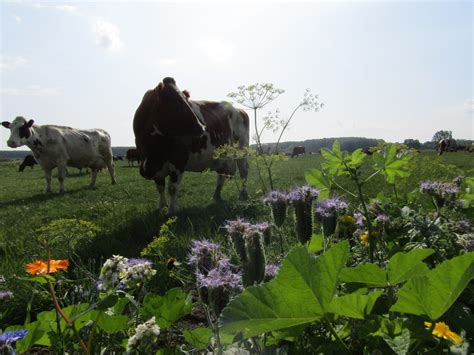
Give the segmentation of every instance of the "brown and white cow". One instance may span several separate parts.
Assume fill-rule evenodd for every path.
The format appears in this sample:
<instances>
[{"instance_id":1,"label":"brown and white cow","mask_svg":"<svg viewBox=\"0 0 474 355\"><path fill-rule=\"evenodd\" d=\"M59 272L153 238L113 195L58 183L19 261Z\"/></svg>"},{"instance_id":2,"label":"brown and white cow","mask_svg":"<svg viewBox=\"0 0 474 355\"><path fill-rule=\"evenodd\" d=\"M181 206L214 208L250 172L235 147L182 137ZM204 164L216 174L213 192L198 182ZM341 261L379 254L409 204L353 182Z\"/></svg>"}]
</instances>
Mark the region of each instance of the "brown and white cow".
<instances>
[{"instance_id":1,"label":"brown and white cow","mask_svg":"<svg viewBox=\"0 0 474 355\"><path fill-rule=\"evenodd\" d=\"M112 185L116 182L113 162L112 158L111 141L109 134L101 129L86 130L72 129L74 128L52 125L35 125L33 120L28 121L22 117L16 117L11 123L6 121L2 122L3 126L10 129L11 135L6 144L13 149L25 145L31 149L36 160L44 171L46 180L46 193L51 192L51 180L52 170L57 167L60 186L60 192L64 192L64 181L66 174L66 167L84 168L89 167L92 171L92 179L90 187L95 187L96 177L99 170L107 167L112 179Z\"/></svg>"},{"instance_id":2,"label":"brown and white cow","mask_svg":"<svg viewBox=\"0 0 474 355\"><path fill-rule=\"evenodd\" d=\"M299 157L301 155L306 155L306 151L304 146L296 146L295 148L294 146L291 156L291 158L296 157L294 156Z\"/></svg>"},{"instance_id":3,"label":"brown and white cow","mask_svg":"<svg viewBox=\"0 0 474 355\"><path fill-rule=\"evenodd\" d=\"M214 194L214 199L218 201L226 178L234 175L238 166L243 183L240 198L247 198L246 181L248 173L248 163L246 158L234 160L224 159L214 159L213 155L216 148L228 144L236 144L242 148L249 146L249 119L244 110L236 109L228 102L197 101L189 99L189 93L179 91L174 78L165 78L156 88L146 92L135 114L133 125L137 146L142 158L140 169L140 173L144 178L154 180L160 196L159 209L167 205L165 193L165 179L169 176L168 190L170 197L169 213L174 213L177 207L176 202L178 188L183 175L184 171L200 172L209 169L217 172L217 184Z\"/></svg>"}]
</instances>

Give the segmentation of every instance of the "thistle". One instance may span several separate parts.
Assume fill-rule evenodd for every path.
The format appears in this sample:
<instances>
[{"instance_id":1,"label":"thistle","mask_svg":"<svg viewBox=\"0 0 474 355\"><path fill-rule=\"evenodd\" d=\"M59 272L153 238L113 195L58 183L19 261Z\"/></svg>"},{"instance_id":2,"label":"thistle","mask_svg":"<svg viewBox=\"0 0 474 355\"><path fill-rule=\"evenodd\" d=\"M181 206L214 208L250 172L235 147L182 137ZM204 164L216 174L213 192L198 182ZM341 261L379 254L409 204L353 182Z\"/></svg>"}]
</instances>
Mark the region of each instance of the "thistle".
<instances>
[{"instance_id":1,"label":"thistle","mask_svg":"<svg viewBox=\"0 0 474 355\"><path fill-rule=\"evenodd\" d=\"M334 233L336 229L337 219L338 215L345 212L348 208L348 204L344 201L336 197L333 198L315 202L315 216L321 223L323 230L324 235L328 236Z\"/></svg>"},{"instance_id":2,"label":"thistle","mask_svg":"<svg viewBox=\"0 0 474 355\"><path fill-rule=\"evenodd\" d=\"M244 270L243 277L243 281L245 286L251 285L255 283L259 283L263 281L265 274L266 259L265 254L264 247L263 238L262 234L258 231L254 230L255 231L249 231L244 237L247 257L247 261L242 263L243 269Z\"/></svg>"},{"instance_id":3,"label":"thistle","mask_svg":"<svg viewBox=\"0 0 474 355\"><path fill-rule=\"evenodd\" d=\"M246 286L261 282L264 278L266 261L263 241L265 233L269 233L270 228L270 224L266 222L259 223L254 225L240 219L233 221L227 221L225 227L228 232L235 250L240 259L243 271L243 283ZM267 238L270 238L268 234Z\"/></svg>"},{"instance_id":4,"label":"thistle","mask_svg":"<svg viewBox=\"0 0 474 355\"><path fill-rule=\"evenodd\" d=\"M219 315L228 302L232 294L242 289L242 277L239 273L235 272L235 267L228 261L230 260L225 258L220 260L215 268L209 271L206 276L202 274L198 273L197 278L200 291L205 289L208 297L205 302L209 305L216 315Z\"/></svg>"},{"instance_id":5,"label":"thistle","mask_svg":"<svg viewBox=\"0 0 474 355\"><path fill-rule=\"evenodd\" d=\"M295 189L287 194L288 199L294 208L294 215L296 226L297 237L302 244L306 244L311 239L313 227L313 216L312 209L313 201L317 199L320 191L306 185Z\"/></svg>"},{"instance_id":6,"label":"thistle","mask_svg":"<svg viewBox=\"0 0 474 355\"><path fill-rule=\"evenodd\" d=\"M286 219L287 211L287 200L288 202L287 196L285 193L278 191L272 191L263 198L264 202L270 205L272 214L273 221L277 227L281 227Z\"/></svg>"}]
</instances>

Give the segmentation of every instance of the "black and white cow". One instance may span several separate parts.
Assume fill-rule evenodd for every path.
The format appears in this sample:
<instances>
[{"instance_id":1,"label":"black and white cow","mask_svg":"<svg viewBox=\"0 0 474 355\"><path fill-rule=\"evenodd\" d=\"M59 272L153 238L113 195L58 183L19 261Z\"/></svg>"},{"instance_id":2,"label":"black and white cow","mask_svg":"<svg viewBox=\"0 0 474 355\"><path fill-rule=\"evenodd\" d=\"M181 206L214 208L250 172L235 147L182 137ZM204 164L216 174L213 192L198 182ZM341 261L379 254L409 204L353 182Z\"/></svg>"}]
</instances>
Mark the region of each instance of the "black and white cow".
<instances>
[{"instance_id":1,"label":"black and white cow","mask_svg":"<svg viewBox=\"0 0 474 355\"><path fill-rule=\"evenodd\" d=\"M3 126L10 129L11 135L6 144L13 149L25 145L31 149L36 160L44 171L46 180L46 193L51 192L51 180L52 170L57 167L60 186L59 192L64 192L64 181L66 174L66 167L84 168L89 167L92 171L92 179L90 187L94 188L98 171L107 167L112 179L112 184L116 184L114 166L112 158L111 141L109 134L101 129L86 130L72 129L74 128L52 125L35 126L33 120L28 121L22 117L17 117L11 122L2 122Z\"/></svg>"},{"instance_id":2,"label":"black and white cow","mask_svg":"<svg viewBox=\"0 0 474 355\"><path fill-rule=\"evenodd\" d=\"M19 172L23 172L25 168L25 167L30 166L33 170L34 165L38 164L37 163L33 155L27 155L22 162L19 167Z\"/></svg>"},{"instance_id":3,"label":"black and white cow","mask_svg":"<svg viewBox=\"0 0 474 355\"><path fill-rule=\"evenodd\" d=\"M248 171L248 163L246 157L235 160L223 159L215 159L213 155L216 148L228 144L237 144L241 149L249 146L249 119L245 111L235 108L227 102L197 101L189 99L189 93L179 91L174 79L167 77L156 88L146 92L135 114L133 125L136 141L136 145L141 157L140 174L147 179L151 179L155 181L160 197L159 207L163 208L167 204L165 194L165 178L170 176L168 190L170 197L169 213L174 213L177 207L176 200L178 187L185 171L201 172L208 169L217 171L217 184L214 194L214 199L218 201L226 178L235 174L237 166L243 182L241 193L241 198L247 197L246 182Z\"/></svg>"}]
</instances>

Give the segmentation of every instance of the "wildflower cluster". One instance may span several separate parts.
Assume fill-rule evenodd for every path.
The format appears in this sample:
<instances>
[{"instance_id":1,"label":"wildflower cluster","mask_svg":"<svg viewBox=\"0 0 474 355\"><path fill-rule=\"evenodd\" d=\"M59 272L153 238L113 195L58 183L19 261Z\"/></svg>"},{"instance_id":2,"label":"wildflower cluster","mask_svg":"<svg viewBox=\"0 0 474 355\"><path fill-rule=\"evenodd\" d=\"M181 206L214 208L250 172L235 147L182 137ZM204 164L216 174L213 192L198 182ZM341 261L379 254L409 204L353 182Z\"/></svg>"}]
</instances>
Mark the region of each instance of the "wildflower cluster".
<instances>
[{"instance_id":1,"label":"wildflower cluster","mask_svg":"<svg viewBox=\"0 0 474 355\"><path fill-rule=\"evenodd\" d=\"M136 353L134 352L142 353L146 353L146 351L150 351L151 354L151 348L156 342L160 333L160 327L156 324L155 317L153 317L144 323L137 326L135 330L135 334L129 338L127 348L127 353Z\"/></svg>"},{"instance_id":2,"label":"wildflower cluster","mask_svg":"<svg viewBox=\"0 0 474 355\"><path fill-rule=\"evenodd\" d=\"M329 235L335 232L337 221L337 215L345 213L348 207L348 203L339 198L335 197L319 201L315 201L314 205L315 207L315 215L317 219L321 222L323 229L325 235Z\"/></svg>"},{"instance_id":3,"label":"wildflower cluster","mask_svg":"<svg viewBox=\"0 0 474 355\"><path fill-rule=\"evenodd\" d=\"M232 294L241 290L242 286L242 277L235 266L230 263L229 259L220 254L219 245L206 240L194 241L191 253L188 259L190 264L196 266L196 278L200 296L203 302L209 305L216 315L220 314L221 310L225 307ZM238 223L228 224L235 234L237 230L246 230Z\"/></svg>"},{"instance_id":4,"label":"wildflower cluster","mask_svg":"<svg viewBox=\"0 0 474 355\"><path fill-rule=\"evenodd\" d=\"M434 197L439 207L443 206L445 202L454 200L456 195L459 191L459 187L454 183L446 183L435 181L430 181L429 180L421 182L420 187L421 192L429 195Z\"/></svg>"},{"instance_id":5,"label":"wildflower cluster","mask_svg":"<svg viewBox=\"0 0 474 355\"><path fill-rule=\"evenodd\" d=\"M215 262L218 258L220 246L207 240L194 240L192 246L191 253L188 259L189 264L196 266L200 273L207 274L212 267L214 266Z\"/></svg>"},{"instance_id":6,"label":"wildflower cluster","mask_svg":"<svg viewBox=\"0 0 474 355\"><path fill-rule=\"evenodd\" d=\"M261 282L264 278L266 261L264 247L264 240L268 244L271 234L271 225L267 222L252 224L241 219L231 221L227 221L225 226L236 252L240 258L243 270L244 285L247 286L252 284Z\"/></svg>"},{"instance_id":7,"label":"wildflower cluster","mask_svg":"<svg viewBox=\"0 0 474 355\"><path fill-rule=\"evenodd\" d=\"M128 289L131 289L139 286L150 279L157 272L152 267L152 263L145 259L128 259L122 256L115 255L107 260L104 264L102 268L97 288L101 291L105 292L116 288L116 287Z\"/></svg>"},{"instance_id":8,"label":"wildflower cluster","mask_svg":"<svg viewBox=\"0 0 474 355\"><path fill-rule=\"evenodd\" d=\"M216 267L209 271L208 275L199 274L197 275L198 283L200 287L212 288L222 288L228 290L238 290L242 289L242 278L240 274L234 270L237 269L231 263L230 265L229 259L225 258L220 260L219 260Z\"/></svg>"},{"instance_id":9,"label":"wildflower cluster","mask_svg":"<svg viewBox=\"0 0 474 355\"><path fill-rule=\"evenodd\" d=\"M276 226L281 227L286 219L287 207L287 200L288 202L287 194L283 192L275 190L276 191L272 191L263 198L263 202L270 205L273 219Z\"/></svg>"}]
</instances>

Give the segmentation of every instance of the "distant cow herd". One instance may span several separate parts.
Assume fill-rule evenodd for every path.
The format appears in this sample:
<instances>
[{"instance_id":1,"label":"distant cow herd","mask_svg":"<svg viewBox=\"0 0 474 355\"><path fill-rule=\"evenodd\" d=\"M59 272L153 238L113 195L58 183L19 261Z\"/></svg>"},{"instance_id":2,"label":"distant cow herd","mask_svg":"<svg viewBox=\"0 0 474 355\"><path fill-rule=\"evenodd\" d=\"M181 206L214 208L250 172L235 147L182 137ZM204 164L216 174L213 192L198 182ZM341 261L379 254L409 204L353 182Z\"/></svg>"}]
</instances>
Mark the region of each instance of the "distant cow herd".
<instances>
[{"instance_id":1,"label":"distant cow herd","mask_svg":"<svg viewBox=\"0 0 474 355\"><path fill-rule=\"evenodd\" d=\"M214 150L225 145L236 145L242 148L249 147L249 117L245 111L235 108L229 102L202 101L191 100L188 92L180 90L173 78L166 77L154 88L146 92L134 115L133 130L135 136L136 148L129 149L124 157L112 155L111 136L102 129L82 130L69 127L53 125L36 125L33 120L18 116L11 122L5 121L1 124L11 132L6 144L12 148L27 146L34 154L26 156L20 166L18 171L39 164L45 175L47 193L51 192L52 169L58 169L59 192L64 192L64 181L67 174L67 167L91 169L91 178L90 187L95 187L98 172L103 169L108 169L112 184L116 183L114 161L127 159L129 166L134 166L134 162L138 163L140 175L146 179L153 180L159 193L159 207L163 208L168 205L165 193L168 178L169 214L177 210L177 192L185 171L200 172L210 169L217 172L217 182L213 197L220 201L222 189L226 179L235 175L237 169L243 182L240 193L242 199L247 198L246 183L249 167L246 156L238 159L214 159ZM466 147L455 146L455 140L442 140L438 146L438 153L461 150ZM307 154L305 146L295 146L289 154L293 158ZM466 150L474 151L472 146Z\"/></svg>"}]
</instances>

